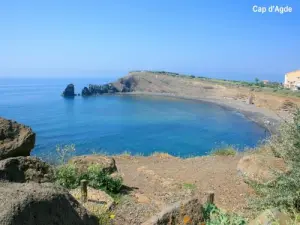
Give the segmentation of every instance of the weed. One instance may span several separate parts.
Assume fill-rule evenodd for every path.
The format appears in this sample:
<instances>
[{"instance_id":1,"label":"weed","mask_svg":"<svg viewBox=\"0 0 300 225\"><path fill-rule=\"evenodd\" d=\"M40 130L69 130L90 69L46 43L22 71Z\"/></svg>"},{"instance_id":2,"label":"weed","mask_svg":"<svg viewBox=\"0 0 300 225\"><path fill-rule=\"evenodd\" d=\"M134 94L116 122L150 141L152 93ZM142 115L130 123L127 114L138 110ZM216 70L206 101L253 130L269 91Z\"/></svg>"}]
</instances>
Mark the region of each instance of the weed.
<instances>
[{"instance_id":1,"label":"weed","mask_svg":"<svg viewBox=\"0 0 300 225\"><path fill-rule=\"evenodd\" d=\"M101 167L97 165L93 165L89 166L87 170L83 171L78 170L75 165L71 164L66 164L56 168L55 177L57 183L65 187L70 189L75 188L79 186L82 179L86 179L89 183L89 187L90 186L94 188L103 190L109 193L118 193L121 189L123 182L122 177L112 177L107 173L103 171Z\"/></svg>"},{"instance_id":2,"label":"weed","mask_svg":"<svg viewBox=\"0 0 300 225\"><path fill-rule=\"evenodd\" d=\"M237 150L231 145L226 145L228 146L225 146L221 148L219 148L212 150L211 155L217 156L215 155L224 156L233 156L237 154Z\"/></svg>"},{"instance_id":3,"label":"weed","mask_svg":"<svg viewBox=\"0 0 300 225\"><path fill-rule=\"evenodd\" d=\"M247 220L235 214L231 214L223 212L223 211L218 208L213 204L205 204L202 209L203 215L205 222L206 225L246 225Z\"/></svg>"},{"instance_id":4,"label":"weed","mask_svg":"<svg viewBox=\"0 0 300 225\"><path fill-rule=\"evenodd\" d=\"M55 178L56 182L62 186L67 188L70 189L77 188L75 187L79 186L81 177L80 176L77 172L75 165L71 164L65 164L67 165L62 165L57 167L55 171Z\"/></svg>"},{"instance_id":5,"label":"weed","mask_svg":"<svg viewBox=\"0 0 300 225\"><path fill-rule=\"evenodd\" d=\"M184 183L183 186L184 189L194 190L198 187L194 184L188 183Z\"/></svg>"},{"instance_id":6,"label":"weed","mask_svg":"<svg viewBox=\"0 0 300 225\"><path fill-rule=\"evenodd\" d=\"M127 151L125 151L120 155L127 156L131 156L131 152Z\"/></svg>"},{"instance_id":7,"label":"weed","mask_svg":"<svg viewBox=\"0 0 300 225\"><path fill-rule=\"evenodd\" d=\"M56 147L56 152L58 156L58 160L60 164L66 163L66 162L75 152L76 151L75 146L76 145L72 144L70 145L66 145L62 146L58 145Z\"/></svg>"}]
</instances>

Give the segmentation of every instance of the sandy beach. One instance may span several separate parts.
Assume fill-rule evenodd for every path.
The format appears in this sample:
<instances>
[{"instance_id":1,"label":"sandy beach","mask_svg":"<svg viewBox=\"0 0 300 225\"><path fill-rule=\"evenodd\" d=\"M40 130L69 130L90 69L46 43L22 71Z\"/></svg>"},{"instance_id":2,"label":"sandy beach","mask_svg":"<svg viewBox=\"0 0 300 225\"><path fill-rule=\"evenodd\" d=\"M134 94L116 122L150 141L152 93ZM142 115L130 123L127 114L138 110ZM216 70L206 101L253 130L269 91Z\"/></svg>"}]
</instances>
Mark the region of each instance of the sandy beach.
<instances>
[{"instance_id":1,"label":"sandy beach","mask_svg":"<svg viewBox=\"0 0 300 225\"><path fill-rule=\"evenodd\" d=\"M251 105L247 104L245 100L226 98L224 97L223 99L199 97L193 97L182 95L169 94L165 93L141 92L133 92L129 93L122 93L121 95L147 96L160 97L175 98L182 99L199 101L199 103L204 102L216 104L226 109L238 112L244 115L247 119L251 120L259 125L263 127L270 133L276 133L276 131L281 122L282 122L283 118L288 117L288 113L281 112L281 115L273 111L263 108L256 107L255 105Z\"/></svg>"}]
</instances>

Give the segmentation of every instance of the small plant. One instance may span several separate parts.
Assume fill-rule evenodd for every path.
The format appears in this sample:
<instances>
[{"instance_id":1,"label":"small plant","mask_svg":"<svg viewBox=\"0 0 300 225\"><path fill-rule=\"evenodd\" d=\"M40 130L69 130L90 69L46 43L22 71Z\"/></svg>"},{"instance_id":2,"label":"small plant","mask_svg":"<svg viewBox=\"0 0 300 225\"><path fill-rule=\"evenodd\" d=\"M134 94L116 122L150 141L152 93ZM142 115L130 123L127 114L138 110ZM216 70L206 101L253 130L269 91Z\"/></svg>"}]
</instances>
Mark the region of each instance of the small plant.
<instances>
[{"instance_id":1,"label":"small plant","mask_svg":"<svg viewBox=\"0 0 300 225\"><path fill-rule=\"evenodd\" d=\"M55 178L57 183L66 188L71 189L78 187L80 183L80 176L77 172L75 165L71 164L65 164L67 165L62 165L56 168L55 173Z\"/></svg>"},{"instance_id":2,"label":"small plant","mask_svg":"<svg viewBox=\"0 0 300 225\"><path fill-rule=\"evenodd\" d=\"M124 156L131 156L131 152L129 151L125 151L121 154Z\"/></svg>"},{"instance_id":3,"label":"small plant","mask_svg":"<svg viewBox=\"0 0 300 225\"><path fill-rule=\"evenodd\" d=\"M231 214L223 212L223 211L218 208L213 204L205 204L203 207L202 211L203 213L203 217L205 221L205 225L245 225L247 224L245 219L235 214Z\"/></svg>"},{"instance_id":4,"label":"small plant","mask_svg":"<svg viewBox=\"0 0 300 225\"><path fill-rule=\"evenodd\" d=\"M184 189L194 190L198 187L194 184L188 183L184 183L183 186Z\"/></svg>"},{"instance_id":5,"label":"small plant","mask_svg":"<svg viewBox=\"0 0 300 225\"><path fill-rule=\"evenodd\" d=\"M223 156L233 156L237 154L237 151L233 146L229 145L221 148L220 148L212 150L211 155L218 156L216 155Z\"/></svg>"},{"instance_id":6,"label":"small plant","mask_svg":"<svg viewBox=\"0 0 300 225\"><path fill-rule=\"evenodd\" d=\"M92 207L90 206L87 207L90 212L96 216L99 220L99 224L104 225L110 225L112 221L115 217L115 214L111 213L113 212L106 211L102 211L104 210L100 207L95 205L95 206Z\"/></svg>"},{"instance_id":7,"label":"small plant","mask_svg":"<svg viewBox=\"0 0 300 225\"><path fill-rule=\"evenodd\" d=\"M80 185L80 181L83 179L87 180L90 186L94 188L103 190L109 193L116 193L120 192L123 182L122 177L112 177L107 173L103 171L101 167L97 165L93 165L89 166L87 170L79 171L74 164L68 164L57 167L55 174L56 182L61 185L67 188L72 189L77 187Z\"/></svg>"},{"instance_id":8,"label":"small plant","mask_svg":"<svg viewBox=\"0 0 300 225\"><path fill-rule=\"evenodd\" d=\"M66 163L66 162L75 152L76 151L75 146L76 145L72 144L70 145L66 145L62 146L58 145L56 147L56 152L58 156L58 160L60 164Z\"/></svg>"},{"instance_id":9,"label":"small plant","mask_svg":"<svg viewBox=\"0 0 300 225\"><path fill-rule=\"evenodd\" d=\"M111 193L118 193L120 190L122 186L123 181L121 177L114 178L102 170L102 168L96 165L92 165L88 167L88 168L86 176L90 186L99 189L103 189Z\"/></svg>"}]
</instances>

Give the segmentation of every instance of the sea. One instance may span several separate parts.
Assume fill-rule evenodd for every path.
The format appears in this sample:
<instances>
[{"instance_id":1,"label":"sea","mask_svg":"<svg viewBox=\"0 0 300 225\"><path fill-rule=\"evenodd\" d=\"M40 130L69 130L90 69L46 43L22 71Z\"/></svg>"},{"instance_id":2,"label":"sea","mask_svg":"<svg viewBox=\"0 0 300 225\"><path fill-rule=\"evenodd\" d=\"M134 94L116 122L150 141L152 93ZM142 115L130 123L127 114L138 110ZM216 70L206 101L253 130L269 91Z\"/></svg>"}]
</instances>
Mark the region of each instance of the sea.
<instances>
[{"instance_id":1,"label":"sea","mask_svg":"<svg viewBox=\"0 0 300 225\"><path fill-rule=\"evenodd\" d=\"M54 78L44 79L2 79L0 81L0 116L30 126L36 134L36 143L32 155L44 157L56 155L56 146L75 145L75 154L80 155L97 153L106 154L115 154L150 155L156 152L164 152L175 156L186 157L207 155L214 149L232 145L241 150L247 147L255 147L268 135L264 128L249 120L236 111L229 110L214 104L199 101L178 99L165 97L104 95L85 98L77 95L74 99L64 98L60 95L68 83L75 84L75 92L80 93L83 87L89 84L103 84L112 80L106 78L58 79Z\"/></svg>"}]
</instances>

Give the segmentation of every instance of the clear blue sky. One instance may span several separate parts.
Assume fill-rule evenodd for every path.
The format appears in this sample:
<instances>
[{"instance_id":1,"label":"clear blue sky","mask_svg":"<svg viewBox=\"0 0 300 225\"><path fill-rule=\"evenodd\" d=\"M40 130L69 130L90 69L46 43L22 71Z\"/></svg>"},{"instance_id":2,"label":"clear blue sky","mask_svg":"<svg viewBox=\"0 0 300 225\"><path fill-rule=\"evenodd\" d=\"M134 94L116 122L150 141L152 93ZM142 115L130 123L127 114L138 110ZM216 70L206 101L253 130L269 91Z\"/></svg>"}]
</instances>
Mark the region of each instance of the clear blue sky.
<instances>
[{"instance_id":1,"label":"clear blue sky","mask_svg":"<svg viewBox=\"0 0 300 225\"><path fill-rule=\"evenodd\" d=\"M11 0L0 2L0 76L37 76L41 77L72 76L93 76L122 75L130 70L142 69L149 70L162 70L235 79L253 79L257 76L261 79L283 80L283 73L293 70L300 69L300 0L258 0L254 1L240 0L171 0L138 0L134 1L124 0L91 1L75 0L23 0L17 1ZM288 5L293 8L293 12L284 14L272 13L259 14L252 11L252 5L266 6L275 5L283 6Z\"/></svg>"}]
</instances>

